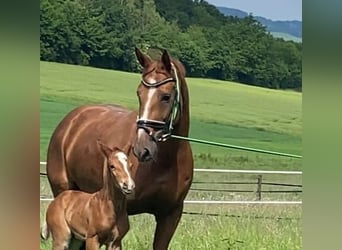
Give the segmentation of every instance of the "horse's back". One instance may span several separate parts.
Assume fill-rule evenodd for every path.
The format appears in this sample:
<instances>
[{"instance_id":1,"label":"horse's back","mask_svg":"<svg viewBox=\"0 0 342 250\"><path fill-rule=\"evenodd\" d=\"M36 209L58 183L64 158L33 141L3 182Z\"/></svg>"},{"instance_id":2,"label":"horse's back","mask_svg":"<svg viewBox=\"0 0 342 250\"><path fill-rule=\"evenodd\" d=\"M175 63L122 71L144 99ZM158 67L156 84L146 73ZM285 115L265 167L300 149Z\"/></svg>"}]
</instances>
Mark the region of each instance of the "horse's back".
<instances>
[{"instance_id":1,"label":"horse's back","mask_svg":"<svg viewBox=\"0 0 342 250\"><path fill-rule=\"evenodd\" d=\"M84 182L90 182L85 191L93 192L97 190L102 179L102 168L97 166L102 165L103 160L98 152L96 140L101 139L104 143L108 142L112 142L118 131L122 131L123 126L128 130L134 122L135 113L121 106L107 104L105 105L92 105L80 106L68 113L62 121L58 125L52 135L48 149L47 158L47 172L49 180L54 196L65 190L72 189L79 189L84 190L79 186L83 186L78 180L85 177ZM100 182L94 183L94 179ZM94 176L99 177L95 179Z\"/></svg>"}]
</instances>

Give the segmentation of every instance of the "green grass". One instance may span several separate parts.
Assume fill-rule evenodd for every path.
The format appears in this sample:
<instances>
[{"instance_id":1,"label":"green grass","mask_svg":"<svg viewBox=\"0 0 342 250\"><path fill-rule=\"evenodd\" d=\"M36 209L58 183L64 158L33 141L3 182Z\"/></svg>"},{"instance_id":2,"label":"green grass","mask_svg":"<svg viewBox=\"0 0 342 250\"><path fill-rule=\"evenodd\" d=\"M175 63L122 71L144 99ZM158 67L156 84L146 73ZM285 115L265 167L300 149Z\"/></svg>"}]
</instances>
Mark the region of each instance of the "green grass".
<instances>
[{"instance_id":1,"label":"green grass","mask_svg":"<svg viewBox=\"0 0 342 250\"><path fill-rule=\"evenodd\" d=\"M296 250L302 249L301 214L301 210L300 206L290 207L258 206L222 206L217 208L190 205L186 205L184 211L198 211L201 213L216 213L220 216L202 215L183 215L175 234L171 242L169 250L192 250L196 249L211 250L224 250L228 249L243 250L260 249L283 250ZM130 229L123 241L123 249L151 250L154 228L154 220L153 216L147 214L130 216ZM45 242L41 242L41 250L51 249L51 240Z\"/></svg>"},{"instance_id":2,"label":"green grass","mask_svg":"<svg viewBox=\"0 0 342 250\"><path fill-rule=\"evenodd\" d=\"M302 154L301 140L302 122L301 93L266 89L227 82L214 80L189 78L188 82L190 93L191 117L190 135L196 138L237 145L296 154ZM243 206L231 205L219 206L185 205L185 211L209 213L218 213L218 216L183 215L182 219L169 249L301 249L302 244L301 227L301 206ZM133 109L137 108L136 88L140 79L139 74L52 63L41 62L40 132L40 159L45 162L47 146L52 132L63 117L77 105L93 103L115 103ZM301 170L301 160L192 143L193 154L196 168L262 169L283 170ZM124 249L151 249L154 221L153 217L149 215L130 216L131 229L124 240ZM255 200L255 193L244 194L232 192L199 192L191 191L186 199ZM226 181L255 180L256 175L195 173L195 181ZM301 176L277 176L263 176L265 181L272 181L286 183L301 183ZM301 200L301 194L263 194L263 200ZM45 178L41 177L41 194L52 195ZM41 223L43 220L47 202L41 202ZM51 249L51 241L41 243L41 250ZM193 183L192 187L214 188L214 185L202 185ZM228 187L214 184L216 188L224 188L228 189L241 188L234 185ZM246 189L256 190L256 185L247 185ZM294 218L296 219L278 219L278 217ZM267 217L267 219L259 219L255 217ZM46 170L41 165L41 172Z\"/></svg>"},{"instance_id":3,"label":"green grass","mask_svg":"<svg viewBox=\"0 0 342 250\"><path fill-rule=\"evenodd\" d=\"M232 82L204 79L189 78L188 82L190 93L191 119L240 127L252 128L300 136L302 131L301 102L301 93L275 90L237 84ZM105 102L120 104L129 108L137 108L136 89L140 79L140 74L137 74L69 65L41 62L41 83L40 87L42 100L73 104Z\"/></svg>"}]
</instances>

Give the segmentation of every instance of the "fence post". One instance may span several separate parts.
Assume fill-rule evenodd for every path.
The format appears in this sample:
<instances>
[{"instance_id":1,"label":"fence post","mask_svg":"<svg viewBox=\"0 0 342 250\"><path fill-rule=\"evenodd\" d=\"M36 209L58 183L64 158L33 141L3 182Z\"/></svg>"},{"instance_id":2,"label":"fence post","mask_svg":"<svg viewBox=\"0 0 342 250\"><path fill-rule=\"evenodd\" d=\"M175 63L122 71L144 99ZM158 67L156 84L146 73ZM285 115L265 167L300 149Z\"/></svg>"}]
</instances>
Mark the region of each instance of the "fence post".
<instances>
[{"instance_id":1,"label":"fence post","mask_svg":"<svg viewBox=\"0 0 342 250\"><path fill-rule=\"evenodd\" d=\"M261 200L261 196L262 182L262 175L258 175L257 178L257 192L256 190L257 200L261 201L259 200Z\"/></svg>"}]
</instances>

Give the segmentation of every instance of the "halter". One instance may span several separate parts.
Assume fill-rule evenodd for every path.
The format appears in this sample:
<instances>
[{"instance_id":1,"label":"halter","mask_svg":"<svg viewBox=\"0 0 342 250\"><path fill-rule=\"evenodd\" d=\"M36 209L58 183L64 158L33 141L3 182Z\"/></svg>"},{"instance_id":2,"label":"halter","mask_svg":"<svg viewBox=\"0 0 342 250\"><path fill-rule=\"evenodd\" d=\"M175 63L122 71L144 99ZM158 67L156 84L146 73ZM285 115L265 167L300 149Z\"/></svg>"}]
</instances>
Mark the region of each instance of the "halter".
<instances>
[{"instance_id":1,"label":"halter","mask_svg":"<svg viewBox=\"0 0 342 250\"><path fill-rule=\"evenodd\" d=\"M156 88L160 86L169 82L175 82L176 97L173 101L172 106L170 113L166 122L148 119L140 119L138 116L137 123L137 129L141 128L145 130L148 134L154 141L161 142L166 141L171 135L173 128L174 123L180 108L180 94L179 81L176 68L173 63L171 64L173 73L174 71L174 76L155 83L151 83L147 82L143 79L142 79L141 83L145 86L149 88ZM155 129L156 131L154 134L151 128Z\"/></svg>"}]
</instances>

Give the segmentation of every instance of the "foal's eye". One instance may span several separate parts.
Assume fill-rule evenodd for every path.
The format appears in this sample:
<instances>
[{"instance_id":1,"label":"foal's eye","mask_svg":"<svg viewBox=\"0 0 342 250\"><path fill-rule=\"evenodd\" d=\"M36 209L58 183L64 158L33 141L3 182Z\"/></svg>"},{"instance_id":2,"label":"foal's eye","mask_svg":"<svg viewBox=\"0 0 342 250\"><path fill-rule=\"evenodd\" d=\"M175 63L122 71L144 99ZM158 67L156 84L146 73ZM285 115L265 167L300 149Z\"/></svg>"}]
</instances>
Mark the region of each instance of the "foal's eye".
<instances>
[{"instance_id":1,"label":"foal's eye","mask_svg":"<svg viewBox=\"0 0 342 250\"><path fill-rule=\"evenodd\" d=\"M110 169L113 169L111 170L115 169L115 166L114 165L110 165Z\"/></svg>"},{"instance_id":2,"label":"foal's eye","mask_svg":"<svg viewBox=\"0 0 342 250\"><path fill-rule=\"evenodd\" d=\"M165 94L161 96L161 101L164 102L168 103L170 100L171 95L169 94Z\"/></svg>"}]
</instances>

